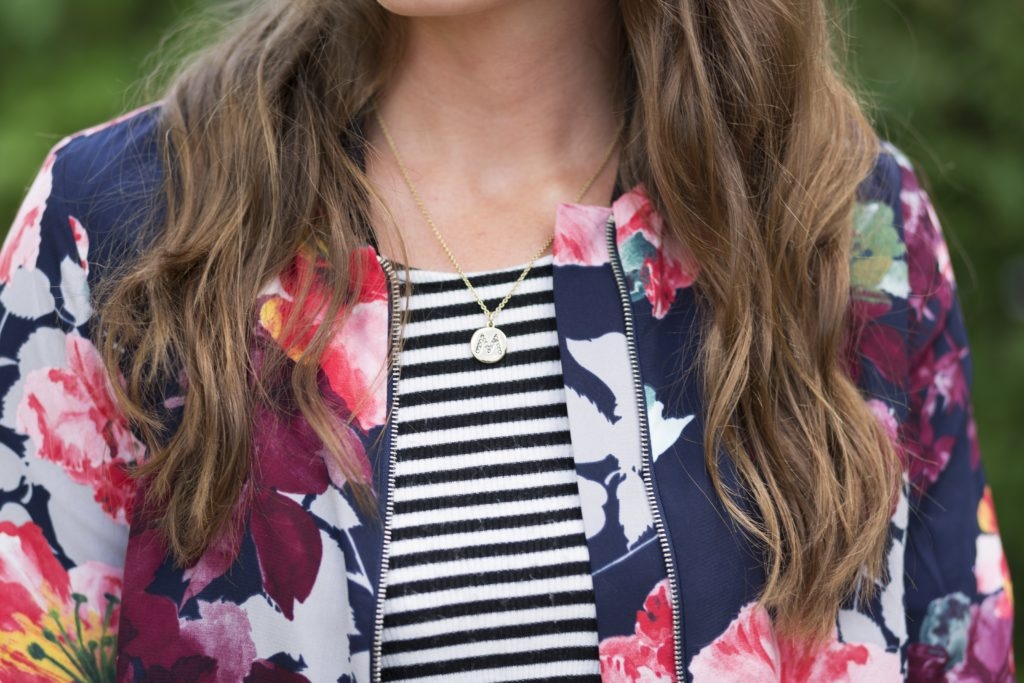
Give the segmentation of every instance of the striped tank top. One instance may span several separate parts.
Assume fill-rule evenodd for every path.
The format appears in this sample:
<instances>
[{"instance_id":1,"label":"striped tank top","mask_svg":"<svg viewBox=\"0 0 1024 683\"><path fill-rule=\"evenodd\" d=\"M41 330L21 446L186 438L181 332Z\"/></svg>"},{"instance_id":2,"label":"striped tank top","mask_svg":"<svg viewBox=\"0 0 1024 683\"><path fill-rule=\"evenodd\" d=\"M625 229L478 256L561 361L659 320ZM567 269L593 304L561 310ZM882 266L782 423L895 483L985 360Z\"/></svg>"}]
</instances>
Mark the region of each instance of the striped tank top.
<instances>
[{"instance_id":1,"label":"striped tank top","mask_svg":"<svg viewBox=\"0 0 1024 683\"><path fill-rule=\"evenodd\" d=\"M539 260L495 322L509 337L508 356L488 366L470 356L469 339L485 322L484 314L457 274L409 270L411 290L402 350L391 542L385 588L382 672L384 681L600 681L596 621L591 575L569 434L554 312L551 255ZM522 268L473 274L469 277L491 311L511 288Z\"/></svg>"}]
</instances>

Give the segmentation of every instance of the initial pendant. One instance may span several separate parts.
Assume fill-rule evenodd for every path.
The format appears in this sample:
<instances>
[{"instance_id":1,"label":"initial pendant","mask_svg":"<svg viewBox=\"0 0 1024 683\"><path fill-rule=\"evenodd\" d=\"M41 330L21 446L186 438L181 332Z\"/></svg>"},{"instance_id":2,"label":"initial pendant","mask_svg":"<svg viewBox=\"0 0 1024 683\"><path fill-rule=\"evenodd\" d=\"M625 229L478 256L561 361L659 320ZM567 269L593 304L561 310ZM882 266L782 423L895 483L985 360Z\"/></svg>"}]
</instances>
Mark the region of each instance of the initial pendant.
<instances>
[{"instance_id":1,"label":"initial pendant","mask_svg":"<svg viewBox=\"0 0 1024 683\"><path fill-rule=\"evenodd\" d=\"M473 335L470 342L472 354L478 361L488 364L499 362L507 353L507 338L501 330L495 327L488 326L478 329Z\"/></svg>"}]
</instances>

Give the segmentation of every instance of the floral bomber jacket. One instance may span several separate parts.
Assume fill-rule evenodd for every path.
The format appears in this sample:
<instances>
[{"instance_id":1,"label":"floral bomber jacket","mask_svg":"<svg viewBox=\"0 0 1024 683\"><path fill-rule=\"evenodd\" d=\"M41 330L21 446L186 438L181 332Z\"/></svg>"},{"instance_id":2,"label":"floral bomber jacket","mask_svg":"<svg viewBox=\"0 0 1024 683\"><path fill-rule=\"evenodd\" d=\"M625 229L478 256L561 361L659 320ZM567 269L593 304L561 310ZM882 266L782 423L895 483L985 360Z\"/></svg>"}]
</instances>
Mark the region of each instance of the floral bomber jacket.
<instances>
[{"instance_id":1,"label":"floral bomber jacket","mask_svg":"<svg viewBox=\"0 0 1024 683\"><path fill-rule=\"evenodd\" d=\"M929 200L900 152L886 146L861 190L855 214L851 288L860 343L851 352L851 371L874 413L898 443L905 462L905 485L893 513L887 557L889 577L869 605L841 610L831 639L817 651L775 633L770 616L756 599L764 578L758 559L715 496L704 461L701 396L693 376L698 316L692 284L700 274L692 258L663 240L662 222L640 187L622 194L611 207L561 205L556 220L554 287L570 428L595 591L603 681L783 681L1012 681L1012 593L989 489L983 475L969 395L971 363L947 248ZM376 488L380 519L363 514L348 486L301 419L261 413L253 423L256 465L236 535L226 536L189 569L176 568L149 527L132 512L138 491L126 471L144 451L117 408L90 333L90 286L146 236L145 209L159 191L161 171L155 136L160 109L149 108L67 138L48 156L0 252L0 680L7 682L69 681L366 682L380 680L381 616L388 548L397 369L384 367L395 330L397 285L388 265L368 246L356 252L365 270L357 302L322 360L323 386ZM279 344L295 359L309 338L281 338L299 270L317 267L316 256L304 254L263 290L253 322L257 344ZM180 412L181 398L165 400L170 421Z\"/></svg>"}]
</instances>

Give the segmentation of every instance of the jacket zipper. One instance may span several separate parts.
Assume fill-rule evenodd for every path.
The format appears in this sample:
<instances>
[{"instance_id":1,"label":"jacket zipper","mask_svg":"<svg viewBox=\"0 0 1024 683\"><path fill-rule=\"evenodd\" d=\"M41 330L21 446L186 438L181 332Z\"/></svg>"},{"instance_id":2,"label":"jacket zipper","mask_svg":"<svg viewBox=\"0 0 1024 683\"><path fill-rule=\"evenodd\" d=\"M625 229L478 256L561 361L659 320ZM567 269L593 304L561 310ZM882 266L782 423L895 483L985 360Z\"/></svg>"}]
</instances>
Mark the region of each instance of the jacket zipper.
<instances>
[{"instance_id":1,"label":"jacket zipper","mask_svg":"<svg viewBox=\"0 0 1024 683\"><path fill-rule=\"evenodd\" d=\"M377 256L388 281L390 297L389 308L391 326L390 353L390 415L388 453L388 470L385 488L385 507L381 557L370 664L371 678L374 683L380 683L382 678L382 639L384 623L384 609L391 537L391 528L393 513L393 493L397 450L398 412L399 404L398 393L401 368L400 362L402 317L397 309L400 294L398 282L392 265L387 259Z\"/></svg>"},{"instance_id":2,"label":"jacket zipper","mask_svg":"<svg viewBox=\"0 0 1024 683\"><path fill-rule=\"evenodd\" d=\"M646 410L646 398L641 379L636 344L632 305L626 286L625 278L618 250L614 216L609 218L606 227L606 239L610 262L615 278L623 311L625 330L640 432L642 473L646 496L666 568L672 604L673 634L676 679L681 682L686 681L679 612L680 607L678 579L661 512L653 488L653 460L650 450L649 429Z\"/></svg>"}]
</instances>

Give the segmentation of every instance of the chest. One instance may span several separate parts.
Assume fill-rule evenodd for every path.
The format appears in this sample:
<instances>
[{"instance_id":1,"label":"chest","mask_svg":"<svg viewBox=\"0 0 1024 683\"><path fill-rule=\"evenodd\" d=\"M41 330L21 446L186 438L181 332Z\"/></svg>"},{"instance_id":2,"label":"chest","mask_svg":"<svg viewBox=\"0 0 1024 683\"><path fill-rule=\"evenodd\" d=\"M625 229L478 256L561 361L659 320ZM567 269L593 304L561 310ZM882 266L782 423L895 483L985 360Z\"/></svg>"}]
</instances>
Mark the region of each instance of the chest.
<instances>
[{"instance_id":1,"label":"chest","mask_svg":"<svg viewBox=\"0 0 1024 683\"><path fill-rule=\"evenodd\" d=\"M731 523L716 495L703 446L702 405L694 369L700 323L693 287L699 273L688 260L662 248L660 233L639 216L648 215L642 197L627 195L612 209L566 205L560 208L551 271L554 331L561 371L575 488L578 492L594 600L599 657L603 671L639 666L667 680L683 680L688 663L707 645L726 632L743 607L753 603L763 578L760 560ZM347 481L322 457L300 417L258 417L257 448L263 459L249 509L240 515L238 539L209 553L194 569L174 569L144 529L133 531L124 594L126 618L164 634L211 623L216 610L227 610L246 628L234 632L255 654L314 680L381 680L387 573L396 541L398 456L403 421L416 418L414 407L402 399L410 387L429 392L432 372L410 371L386 360L402 353L401 283L393 267L369 250L362 257L372 273L322 366L326 390L335 396L351 447L377 492L373 511L359 506ZM262 300L260 321L269 341L275 342L273 318L289 303L288 283L277 283ZM128 639L122 648L128 656L155 658L168 645ZM460 389L468 399L489 382L471 382ZM472 305L463 303L454 315L483 318ZM152 625L154 614L171 619L166 626ZM455 329L452 344L457 348L464 330Z\"/></svg>"}]
</instances>

